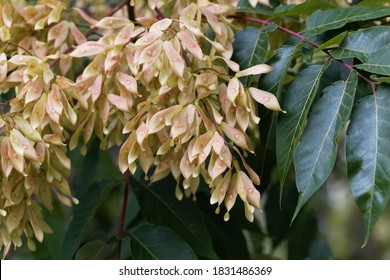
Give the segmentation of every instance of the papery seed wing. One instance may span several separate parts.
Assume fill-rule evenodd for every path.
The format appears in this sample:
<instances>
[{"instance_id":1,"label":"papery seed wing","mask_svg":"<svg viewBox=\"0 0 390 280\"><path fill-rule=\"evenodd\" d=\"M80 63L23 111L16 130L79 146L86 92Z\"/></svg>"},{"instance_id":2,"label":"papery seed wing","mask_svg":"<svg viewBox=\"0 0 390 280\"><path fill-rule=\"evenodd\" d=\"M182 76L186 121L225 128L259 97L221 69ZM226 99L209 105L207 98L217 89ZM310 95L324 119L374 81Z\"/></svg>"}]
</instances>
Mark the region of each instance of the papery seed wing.
<instances>
[{"instance_id":1,"label":"papery seed wing","mask_svg":"<svg viewBox=\"0 0 390 280\"><path fill-rule=\"evenodd\" d=\"M271 93L266 91L251 87L250 89L249 87L249 92L253 99L257 101L258 103L262 104L267 108L276 111L280 111L284 113L287 113L281 109L278 101L276 97Z\"/></svg>"},{"instance_id":2,"label":"papery seed wing","mask_svg":"<svg viewBox=\"0 0 390 280\"><path fill-rule=\"evenodd\" d=\"M97 22L94 26L98 28L105 29L122 28L127 25L128 25L133 23L128 19L123 17L104 17L104 18Z\"/></svg>"},{"instance_id":3,"label":"papery seed wing","mask_svg":"<svg viewBox=\"0 0 390 280\"><path fill-rule=\"evenodd\" d=\"M88 41L90 42L87 42L78 46L77 47L74 51L70 53L70 56L75 57L81 57L94 56L98 54L102 53L105 48L105 45L98 42L94 42Z\"/></svg>"}]
</instances>

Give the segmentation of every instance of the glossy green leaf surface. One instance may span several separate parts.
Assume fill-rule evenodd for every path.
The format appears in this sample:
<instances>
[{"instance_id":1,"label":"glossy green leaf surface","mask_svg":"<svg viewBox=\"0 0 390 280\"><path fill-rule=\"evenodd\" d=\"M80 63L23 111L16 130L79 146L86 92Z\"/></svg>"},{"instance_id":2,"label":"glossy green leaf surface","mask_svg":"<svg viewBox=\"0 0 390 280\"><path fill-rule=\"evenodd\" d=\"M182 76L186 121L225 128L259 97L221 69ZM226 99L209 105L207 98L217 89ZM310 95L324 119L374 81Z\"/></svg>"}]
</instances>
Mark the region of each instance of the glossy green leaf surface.
<instances>
[{"instance_id":1,"label":"glossy green leaf surface","mask_svg":"<svg viewBox=\"0 0 390 280\"><path fill-rule=\"evenodd\" d=\"M299 44L294 46L283 46L276 51L267 63L269 65L273 68L272 72L262 75L259 81L258 88L274 93L278 98L283 85L284 80L288 71L289 67L298 51L300 50L301 45Z\"/></svg>"},{"instance_id":2,"label":"glossy green leaf surface","mask_svg":"<svg viewBox=\"0 0 390 280\"><path fill-rule=\"evenodd\" d=\"M318 10L325 10L335 8L333 7L335 6L328 1L322 0L307 0L300 4L294 5L295 4L285 5L281 5L275 8L274 12L274 16L292 16L298 14L310 15L314 12Z\"/></svg>"},{"instance_id":3,"label":"glossy green leaf surface","mask_svg":"<svg viewBox=\"0 0 390 280\"><path fill-rule=\"evenodd\" d=\"M169 228L161 226L143 225L143 226L134 231L130 236L131 242L131 249L132 257L137 260L194 260L196 257L190 246L173 231Z\"/></svg>"},{"instance_id":4,"label":"glossy green leaf surface","mask_svg":"<svg viewBox=\"0 0 390 280\"><path fill-rule=\"evenodd\" d=\"M314 52L314 54L315 54L325 49L332 47L333 45L340 44L346 36L348 34L345 32L343 32L341 33L325 42L326 43L321 44Z\"/></svg>"},{"instance_id":5,"label":"glossy green leaf surface","mask_svg":"<svg viewBox=\"0 0 390 280\"><path fill-rule=\"evenodd\" d=\"M237 8L237 12L248 13L256 14L269 15L269 16L273 14L273 12L271 8L260 5L257 5L256 8L254 8L250 5L248 0L240 0L238 3Z\"/></svg>"},{"instance_id":6,"label":"glossy green leaf surface","mask_svg":"<svg viewBox=\"0 0 390 280\"><path fill-rule=\"evenodd\" d=\"M336 58L342 59L347 58L357 58L362 62L366 62L370 55L385 46L390 46L390 26L375 26L366 29L362 29L351 33L346 37L340 47L336 49L331 51L332 55Z\"/></svg>"},{"instance_id":7,"label":"glossy green leaf surface","mask_svg":"<svg viewBox=\"0 0 390 280\"><path fill-rule=\"evenodd\" d=\"M258 88L268 91L274 94L279 101L281 98L281 94L290 65L293 63L295 57L301 48L302 44L298 44L293 46L287 45L282 47L276 51L267 63L268 65L272 66L273 70L272 72L262 75L259 80ZM260 141L261 145L259 154L261 166L260 177L263 182L269 181L269 173L267 170L267 166L269 166L270 161L276 162L275 151L275 130L277 114L271 112L267 110L259 110L259 116L261 117L263 125L260 126Z\"/></svg>"},{"instance_id":8,"label":"glossy green leaf surface","mask_svg":"<svg viewBox=\"0 0 390 280\"><path fill-rule=\"evenodd\" d=\"M174 195L174 189L168 185L164 186L160 184L155 186L148 186L131 176L130 183L138 200L142 213L148 221L157 225L165 226L171 228L189 244L197 255L207 258L212 259L218 258L213 249L210 235L206 228L203 216L201 212L192 201L187 199L179 202Z\"/></svg>"},{"instance_id":9,"label":"glossy green leaf surface","mask_svg":"<svg viewBox=\"0 0 390 280\"><path fill-rule=\"evenodd\" d=\"M381 83L390 83L390 77L378 77L374 75L373 75L369 77L372 78L370 79L377 81Z\"/></svg>"},{"instance_id":10,"label":"glossy green leaf surface","mask_svg":"<svg viewBox=\"0 0 390 280\"><path fill-rule=\"evenodd\" d=\"M346 148L347 166L349 181L354 198L362 214L366 229L366 235L365 244L367 243L368 237L379 217L382 213L390 197L390 171L389 173L390 162L390 87L383 86L378 89L376 94L365 97L356 105L353 111L347 133Z\"/></svg>"},{"instance_id":11,"label":"glossy green leaf surface","mask_svg":"<svg viewBox=\"0 0 390 280\"><path fill-rule=\"evenodd\" d=\"M387 0L363 0L363 1L358 3L359 6L384 6L382 5L387 4L390 2Z\"/></svg>"},{"instance_id":12,"label":"glossy green leaf surface","mask_svg":"<svg viewBox=\"0 0 390 280\"><path fill-rule=\"evenodd\" d=\"M390 44L373 53L368 57L365 63L356 65L355 64L356 68L364 70L373 73L390 76Z\"/></svg>"},{"instance_id":13,"label":"glossy green leaf surface","mask_svg":"<svg viewBox=\"0 0 390 280\"><path fill-rule=\"evenodd\" d=\"M104 197L104 191L111 188L115 183L101 177L97 172L99 167L102 163L100 159L99 145L100 143L96 137L92 142L88 150L90 151L80 164L80 172L74 180L75 182L75 191L74 196L79 200L79 204L72 207L72 219L66 231L62 247L61 258L66 259L72 259L82 242L89 226L98 207ZM97 177L100 177L98 182Z\"/></svg>"},{"instance_id":14,"label":"glossy green leaf surface","mask_svg":"<svg viewBox=\"0 0 390 280\"><path fill-rule=\"evenodd\" d=\"M296 147L301 136L306 123L308 114L319 86L320 80L322 75L329 65L328 63L323 65L313 65L303 70L290 86L283 99L282 106L287 113L279 115L276 130L276 151L281 188L283 188L284 183L295 153Z\"/></svg>"},{"instance_id":15,"label":"glossy green leaf surface","mask_svg":"<svg viewBox=\"0 0 390 280\"><path fill-rule=\"evenodd\" d=\"M90 186L86 195L81 197L78 197L79 201L79 205L75 205L73 211L73 217L68 229L65 235L62 248L61 258L66 259L72 259L77 250L81 244L84 238L88 228L98 207L104 196L103 191L115 185L106 181L101 182Z\"/></svg>"},{"instance_id":16,"label":"glossy green leaf surface","mask_svg":"<svg viewBox=\"0 0 390 280\"><path fill-rule=\"evenodd\" d=\"M100 240L93 240L83 245L77 252L75 256L76 261L77 260L91 260L96 259L96 258L102 250L106 243Z\"/></svg>"},{"instance_id":17,"label":"glossy green leaf surface","mask_svg":"<svg viewBox=\"0 0 390 280\"><path fill-rule=\"evenodd\" d=\"M260 64L264 62L266 58L268 50L268 37L267 33L257 28L250 27L240 30L236 35L233 44L234 51L233 55L232 60L240 64L240 69L243 70L255 65ZM244 84L249 85L253 77L254 76L249 76L242 78Z\"/></svg>"},{"instance_id":18,"label":"glossy green leaf surface","mask_svg":"<svg viewBox=\"0 0 390 280\"><path fill-rule=\"evenodd\" d=\"M309 119L297 148L294 158L294 162L297 187L299 194L298 202L294 217L312 195L321 187L330 174L333 169L337 154L338 144L340 135L349 118L352 109L357 83L357 75L354 70L349 76L347 81L340 81L333 84L324 90L324 94L314 105Z\"/></svg>"},{"instance_id":19,"label":"glossy green leaf surface","mask_svg":"<svg viewBox=\"0 0 390 280\"><path fill-rule=\"evenodd\" d=\"M390 7L376 7L357 6L353 7L343 8L325 11L318 11L311 15L306 22L307 32L308 35L314 35L319 34L325 31L339 28L350 22L367 20L385 17L390 15Z\"/></svg>"}]
</instances>

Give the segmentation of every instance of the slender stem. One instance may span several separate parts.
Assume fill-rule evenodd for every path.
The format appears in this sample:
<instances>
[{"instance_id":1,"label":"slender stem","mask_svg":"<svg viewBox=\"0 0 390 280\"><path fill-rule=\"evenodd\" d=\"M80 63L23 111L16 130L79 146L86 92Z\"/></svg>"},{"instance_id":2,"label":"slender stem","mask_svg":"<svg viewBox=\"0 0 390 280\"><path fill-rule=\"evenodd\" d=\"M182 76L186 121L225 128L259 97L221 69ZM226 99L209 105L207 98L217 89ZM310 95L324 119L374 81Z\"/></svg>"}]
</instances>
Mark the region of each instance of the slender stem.
<instances>
[{"instance_id":1,"label":"slender stem","mask_svg":"<svg viewBox=\"0 0 390 280\"><path fill-rule=\"evenodd\" d=\"M82 28L90 29L92 27L88 24L86 24L76 23L76 26Z\"/></svg>"},{"instance_id":2,"label":"slender stem","mask_svg":"<svg viewBox=\"0 0 390 280\"><path fill-rule=\"evenodd\" d=\"M60 58L52 60L50 63L48 63L50 67L54 67L57 62L59 62ZM71 47L69 47L62 52L61 54L66 54L70 52L72 49L73 51L73 47L69 46Z\"/></svg>"},{"instance_id":3,"label":"slender stem","mask_svg":"<svg viewBox=\"0 0 390 280\"><path fill-rule=\"evenodd\" d=\"M121 9L128 4L130 0L123 0L115 6L106 16L111 16Z\"/></svg>"},{"instance_id":4,"label":"slender stem","mask_svg":"<svg viewBox=\"0 0 390 280\"><path fill-rule=\"evenodd\" d=\"M23 47L15 43L8 41L10 42L6 42L6 44L12 45L23 50L31 56L34 56L30 51Z\"/></svg>"},{"instance_id":5,"label":"slender stem","mask_svg":"<svg viewBox=\"0 0 390 280\"><path fill-rule=\"evenodd\" d=\"M134 6L131 5L129 1L128 0L127 6L128 16L129 20L134 21L135 21L136 16L135 15Z\"/></svg>"},{"instance_id":6,"label":"slender stem","mask_svg":"<svg viewBox=\"0 0 390 280\"><path fill-rule=\"evenodd\" d=\"M281 26L277 26L278 29L284 32L301 40L302 41L306 41L313 46L317 48L321 47L316 43L312 41L309 40L303 36L291 30ZM269 21L255 18L243 16L229 16L232 18L236 18L245 20L258 23L265 25L269 25L272 23Z\"/></svg>"},{"instance_id":7,"label":"slender stem","mask_svg":"<svg viewBox=\"0 0 390 280\"><path fill-rule=\"evenodd\" d=\"M291 30L281 26L277 26L278 29L284 32L301 40L306 42L316 48L320 48L320 45L311 40L308 39L303 36L302 35ZM242 16L229 16L232 18L236 18L267 25L272 24L269 21L250 17ZM321 50L325 53L331 58L337 61L351 72L355 69L350 65L344 61L334 58L331 53L327 50ZM375 87L378 83L373 81L369 79L357 71L357 75L371 86L374 95L376 92Z\"/></svg>"},{"instance_id":8,"label":"slender stem","mask_svg":"<svg viewBox=\"0 0 390 280\"><path fill-rule=\"evenodd\" d=\"M77 23L77 25L76 23L77 27L84 28L90 30L87 32L94 31L94 33L92 34L89 35L96 35L100 37L101 37L103 36L99 33L98 33L96 29L91 28L91 26L87 24L85 24Z\"/></svg>"},{"instance_id":9,"label":"slender stem","mask_svg":"<svg viewBox=\"0 0 390 280\"><path fill-rule=\"evenodd\" d=\"M9 99L5 102L2 104L2 108L0 110L0 115L4 115L3 114L6 108L14 98L11 98Z\"/></svg>"},{"instance_id":10,"label":"slender stem","mask_svg":"<svg viewBox=\"0 0 390 280\"><path fill-rule=\"evenodd\" d=\"M8 260L12 260L13 255L15 251L15 246L12 242L11 245L11 246L7 254L5 259Z\"/></svg>"},{"instance_id":11,"label":"slender stem","mask_svg":"<svg viewBox=\"0 0 390 280\"><path fill-rule=\"evenodd\" d=\"M123 198L121 216L119 228L118 233L118 237L119 237L123 236L124 232L124 228L126 212L127 204L129 193L129 179L130 173L128 169L125 174L125 186ZM127 1L128 18L131 20L135 20L134 7L130 5L129 1ZM116 259L117 257L118 261L121 257L121 247L122 243L120 238L117 245Z\"/></svg>"},{"instance_id":12,"label":"slender stem","mask_svg":"<svg viewBox=\"0 0 390 280\"><path fill-rule=\"evenodd\" d=\"M185 51L183 49L182 53L186 66L189 67L191 66L191 63Z\"/></svg>"},{"instance_id":13,"label":"slender stem","mask_svg":"<svg viewBox=\"0 0 390 280\"><path fill-rule=\"evenodd\" d=\"M129 192L129 179L130 173L128 169L125 174L125 187L124 191L122 207L121 216L118 234L118 237L121 237L123 235L124 231L125 216L126 214L127 204ZM116 258L119 260L121 256L121 239L119 239L117 246Z\"/></svg>"},{"instance_id":14,"label":"slender stem","mask_svg":"<svg viewBox=\"0 0 390 280\"><path fill-rule=\"evenodd\" d=\"M155 9L154 9L157 14L157 18L161 20L162 19L166 18L166 17L162 11L156 6Z\"/></svg>"}]
</instances>

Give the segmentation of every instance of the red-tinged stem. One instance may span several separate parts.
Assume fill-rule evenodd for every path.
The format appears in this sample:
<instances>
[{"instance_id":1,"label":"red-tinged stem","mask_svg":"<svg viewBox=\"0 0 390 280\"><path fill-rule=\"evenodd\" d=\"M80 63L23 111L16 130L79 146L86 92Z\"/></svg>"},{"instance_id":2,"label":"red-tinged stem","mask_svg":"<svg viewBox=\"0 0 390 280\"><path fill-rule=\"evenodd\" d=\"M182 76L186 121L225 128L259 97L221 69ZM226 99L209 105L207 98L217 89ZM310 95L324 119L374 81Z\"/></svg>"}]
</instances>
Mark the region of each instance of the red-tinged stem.
<instances>
[{"instance_id":1,"label":"red-tinged stem","mask_svg":"<svg viewBox=\"0 0 390 280\"><path fill-rule=\"evenodd\" d=\"M131 1L129 0L124 0L122 1L115 6L106 16L111 16L121 9L125 6Z\"/></svg>"},{"instance_id":2,"label":"red-tinged stem","mask_svg":"<svg viewBox=\"0 0 390 280\"><path fill-rule=\"evenodd\" d=\"M118 233L119 240L118 241L117 247L116 258L118 260L120 260L121 256L121 247L122 243L120 238L123 236L124 232L125 217L126 215L127 204L129 193L129 179L130 173L128 169L125 173L125 186L122 205L121 215ZM130 4L128 0L126 4L127 6L129 19L133 21L135 16L134 13L134 7L130 6Z\"/></svg>"},{"instance_id":3,"label":"red-tinged stem","mask_svg":"<svg viewBox=\"0 0 390 280\"><path fill-rule=\"evenodd\" d=\"M16 47L20 49L25 51L25 52L31 56L33 56L33 54L28 50L23 47L18 45L18 44L11 42L7 42L5 43Z\"/></svg>"},{"instance_id":4,"label":"red-tinged stem","mask_svg":"<svg viewBox=\"0 0 390 280\"><path fill-rule=\"evenodd\" d=\"M317 48L321 47L316 43L312 41L309 40L303 36L291 30L281 26L277 26L278 29L284 32L301 40L302 41L306 41L313 46ZM243 16L229 16L232 18L242 19L248 21L259 23L263 25L269 25L272 23L269 21L255 18Z\"/></svg>"},{"instance_id":5,"label":"red-tinged stem","mask_svg":"<svg viewBox=\"0 0 390 280\"><path fill-rule=\"evenodd\" d=\"M154 8L156 9L154 9L157 14L157 18L161 20L162 19L166 18L165 14L157 7Z\"/></svg>"},{"instance_id":6,"label":"red-tinged stem","mask_svg":"<svg viewBox=\"0 0 390 280\"><path fill-rule=\"evenodd\" d=\"M301 40L306 42L316 48L320 48L320 45L319 45L313 41L306 38L300 34L293 31L287 28L281 26L277 26L277 30L278 29L284 32ZM259 23L264 25L268 25L272 23L269 21L250 17L242 16L230 16L231 18L235 18L249 21ZM334 58L331 53L327 50L321 50L324 52L330 57L338 62L346 68L351 72L355 69L349 64L339 59ZM379 83L373 81L369 79L357 71L357 75L371 86L374 95L376 93L375 86Z\"/></svg>"},{"instance_id":7,"label":"red-tinged stem","mask_svg":"<svg viewBox=\"0 0 390 280\"><path fill-rule=\"evenodd\" d=\"M15 245L12 243L10 248L5 259L8 260L12 260L13 255L15 251Z\"/></svg>"},{"instance_id":8,"label":"red-tinged stem","mask_svg":"<svg viewBox=\"0 0 390 280\"><path fill-rule=\"evenodd\" d=\"M128 169L125 174L125 186L123 198L121 216L118 234L119 239L121 236L122 238L122 236L124 232L124 226L126 213L128 197L129 193L129 179L130 173ZM116 258L119 260L121 256L121 240L120 238L118 242L117 247Z\"/></svg>"},{"instance_id":9,"label":"red-tinged stem","mask_svg":"<svg viewBox=\"0 0 390 280\"><path fill-rule=\"evenodd\" d=\"M0 111L0 115L4 115L3 114L6 108L10 103L13 99L14 98L11 98L9 99L5 102L2 104L2 107Z\"/></svg>"},{"instance_id":10,"label":"red-tinged stem","mask_svg":"<svg viewBox=\"0 0 390 280\"><path fill-rule=\"evenodd\" d=\"M377 82L375 82L369 79L363 75L361 73L357 72L357 75L371 86L374 95L376 92L375 86L379 83ZM352 72L354 70L355 70L352 66L345 62L341 60L337 59L334 59L337 61ZM324 52L331 56L331 55L328 51L324 50Z\"/></svg>"},{"instance_id":11,"label":"red-tinged stem","mask_svg":"<svg viewBox=\"0 0 390 280\"><path fill-rule=\"evenodd\" d=\"M191 63L187 55L183 49L182 53L186 66L189 67L191 66Z\"/></svg>"}]
</instances>

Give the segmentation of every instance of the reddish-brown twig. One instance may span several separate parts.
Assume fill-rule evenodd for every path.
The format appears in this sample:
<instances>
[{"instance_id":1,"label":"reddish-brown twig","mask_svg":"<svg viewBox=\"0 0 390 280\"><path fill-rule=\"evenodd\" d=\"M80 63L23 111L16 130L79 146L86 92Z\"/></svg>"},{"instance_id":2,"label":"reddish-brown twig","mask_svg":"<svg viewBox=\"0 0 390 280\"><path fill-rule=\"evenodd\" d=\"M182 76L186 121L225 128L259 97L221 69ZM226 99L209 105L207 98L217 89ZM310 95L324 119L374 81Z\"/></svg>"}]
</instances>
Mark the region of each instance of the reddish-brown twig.
<instances>
[{"instance_id":1,"label":"reddish-brown twig","mask_svg":"<svg viewBox=\"0 0 390 280\"><path fill-rule=\"evenodd\" d=\"M313 41L306 38L300 34L289 29L281 26L277 26L277 30L278 29L305 42L306 42L316 48L320 48L320 45L319 45ZM272 23L268 21L256 18L249 17L243 16L230 16L231 18L235 18L253 22L259 23L263 25L268 25ZM350 65L344 61L339 59L334 58L331 53L327 50L321 50L324 52L330 57L338 62L350 71L356 70ZM376 93L375 87L378 83L373 81L361 74L362 73L356 72L359 77L370 85L374 94Z\"/></svg>"},{"instance_id":2,"label":"reddish-brown twig","mask_svg":"<svg viewBox=\"0 0 390 280\"><path fill-rule=\"evenodd\" d=\"M129 193L129 179L130 173L128 169L125 174L125 186L123 198L122 207L121 216L118 234L118 238L119 238L117 246L116 257L119 260L121 256L121 247L122 243L120 238L121 238L124 232L125 217L126 215L127 204Z\"/></svg>"}]
</instances>

